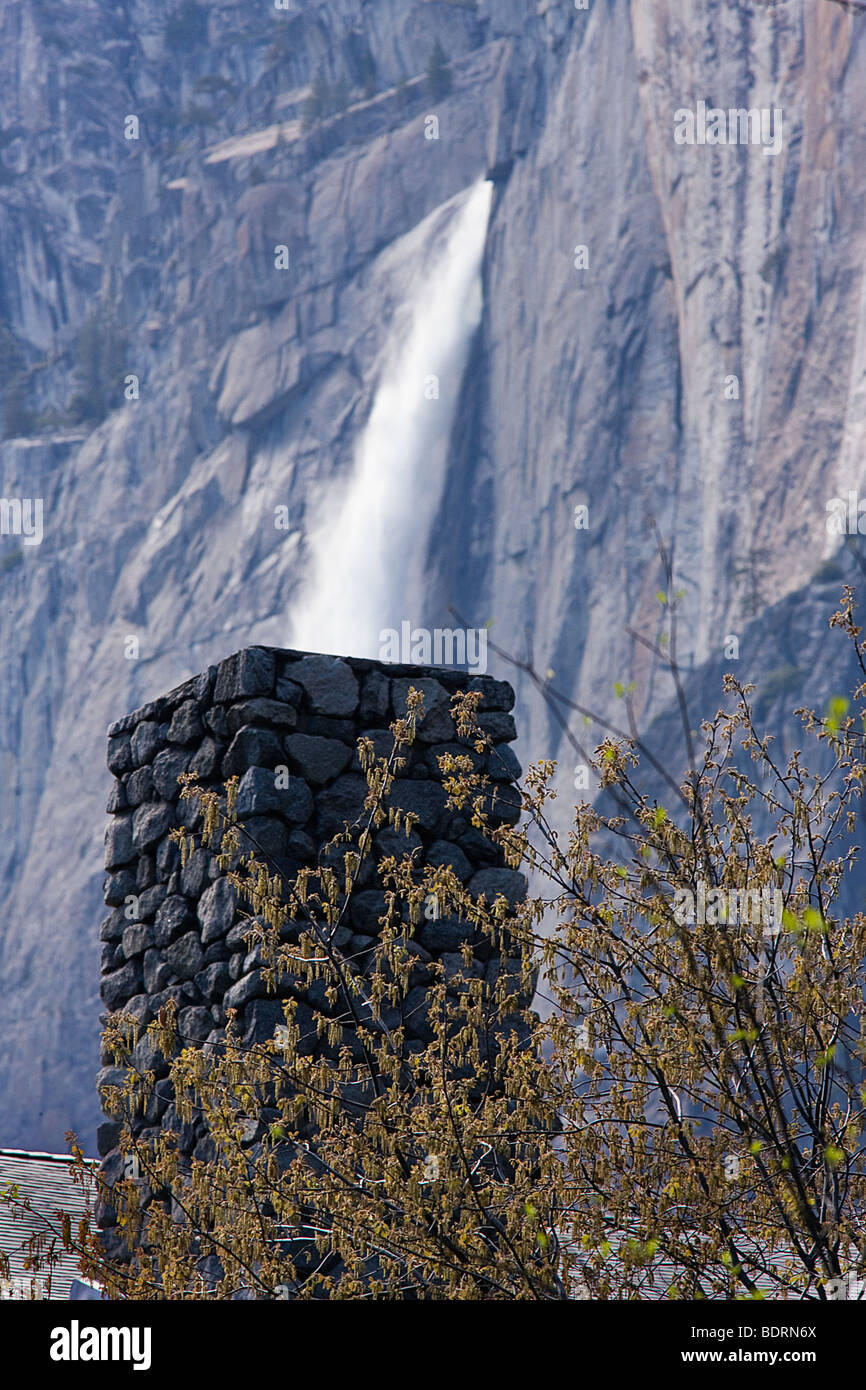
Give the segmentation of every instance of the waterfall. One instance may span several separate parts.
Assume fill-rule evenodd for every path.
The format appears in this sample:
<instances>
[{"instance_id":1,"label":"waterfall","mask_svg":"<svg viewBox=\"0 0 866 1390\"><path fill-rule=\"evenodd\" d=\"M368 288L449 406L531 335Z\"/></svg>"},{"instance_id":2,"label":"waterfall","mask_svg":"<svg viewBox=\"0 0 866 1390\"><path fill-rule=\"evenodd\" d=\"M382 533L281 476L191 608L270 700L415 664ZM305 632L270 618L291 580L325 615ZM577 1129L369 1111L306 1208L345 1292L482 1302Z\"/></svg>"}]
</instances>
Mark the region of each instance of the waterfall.
<instances>
[{"instance_id":1,"label":"waterfall","mask_svg":"<svg viewBox=\"0 0 866 1390\"><path fill-rule=\"evenodd\" d=\"M391 291L402 292L403 302L394 315L378 366L378 381L370 414L357 442L353 471L348 483L341 479L327 490L308 533L309 576L294 607L291 643L297 648L370 657L379 656L379 634L385 627L399 628L403 618L420 623L425 589L423 569L429 535L444 486L449 438L471 340L482 318L481 270L493 185L482 180L433 212L397 246Z\"/></svg>"}]
</instances>

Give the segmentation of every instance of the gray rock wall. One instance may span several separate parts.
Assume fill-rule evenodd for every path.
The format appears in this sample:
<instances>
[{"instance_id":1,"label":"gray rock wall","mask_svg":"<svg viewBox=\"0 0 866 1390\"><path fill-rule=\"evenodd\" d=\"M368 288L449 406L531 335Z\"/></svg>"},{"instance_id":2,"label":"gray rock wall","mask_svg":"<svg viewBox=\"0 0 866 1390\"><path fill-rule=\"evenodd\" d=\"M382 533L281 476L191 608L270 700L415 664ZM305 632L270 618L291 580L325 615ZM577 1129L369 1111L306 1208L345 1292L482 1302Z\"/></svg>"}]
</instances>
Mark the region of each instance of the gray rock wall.
<instances>
[{"instance_id":1,"label":"gray rock wall","mask_svg":"<svg viewBox=\"0 0 866 1390\"><path fill-rule=\"evenodd\" d=\"M481 689L480 723L493 739L493 751L483 760L497 789L492 819L513 824L519 819L518 763L508 744L516 737L511 686L487 676L255 647L240 652L110 726L107 763L115 779L107 809L105 899L110 911L102 924L102 1001L107 1011L125 1010L147 1024L170 998L177 1001L180 1033L190 1042L218 1044L225 1037L226 1009L237 1008L245 1046L270 1038L284 1017L279 999L267 997L256 955L244 941L251 923L236 910L235 891L209 851L200 847L183 866L169 830L182 823L194 831L201 816L194 802L179 800L178 776L194 770L204 786L219 787L228 776L239 774L238 815L257 844L287 875L316 864L327 841L361 813L367 788L355 745L360 734L371 736L378 756L389 753L393 740L387 726L402 713L412 684L424 692L425 714L389 802L419 817L409 838L383 825L374 838L374 860L418 846L422 863L449 863L473 893L519 900L527 889L524 876L504 866L501 850L447 805L437 758L446 751L463 752L448 708L451 693L466 688ZM473 929L455 918L424 919L414 934L418 952L417 980L401 1010L410 1050L429 1040L423 1003L434 957L452 974L465 970L460 950ZM351 905L351 924L340 927L334 943L364 969L364 954L373 948L385 902L372 860ZM108 1178L120 1176L119 1124L109 1120L99 1128L99 1146ZM486 942L478 941L471 970L490 978L510 964ZM176 1123L170 1099L153 1101L139 1124L142 1131ZM310 1007L302 1000L297 1018L313 1050L319 1045ZM193 1153L204 1134L192 1124L178 1128L182 1152ZM124 1071L104 1064L96 1086L120 1084ZM149 1041L141 1039L134 1060L146 1068ZM105 1205L99 1218L110 1229L115 1214ZM298 997L297 981L284 989Z\"/></svg>"},{"instance_id":2,"label":"gray rock wall","mask_svg":"<svg viewBox=\"0 0 866 1390\"><path fill-rule=\"evenodd\" d=\"M566 0L479 0L476 6L406 0L301 0L291 13L237 0L203 3L204 41L177 41L169 27L177 2L24 0L0 7L0 325L24 359L31 421L0 442L0 497L45 499L43 544L0 537L0 1036L0 1123L4 1145L59 1151L70 1126L93 1148L98 965L91 927L99 905L104 724L244 644L282 645L309 561L309 519L323 490L349 477L404 283L414 275L407 249L419 222L487 171L497 184L484 263L485 309L464 385L439 516L412 539L427 561L423 602L405 609L416 626L450 625L452 604L477 626L493 619L497 645L554 671L556 689L609 717L616 683L635 683L634 714L642 732L675 699L669 676L637 636L657 642L665 625L652 516L676 556L682 667L694 669L694 727L720 703L716 668L729 632L741 636L740 677L768 689L783 665L805 671L805 703L845 690L844 644L826 642L825 502L861 481L863 434L866 24L858 12L821 0L749 6L714 0L594 0L581 12ZM784 151L676 145L673 113L701 97L718 105L783 107ZM108 415L64 423L77 394L82 329L97 308L127 334L127 345L95 383ZM523 759L560 758L562 813L575 786L573 752L530 678L515 676ZM276 136L318 70L349 83L351 105L311 129ZM451 61L452 92L431 103L424 72L436 39ZM779 702L770 722L785 756L801 737ZM274 244L291 247L292 270L274 269ZM375 92L367 99L364 52L376 58ZM140 400L124 398L123 372L140 377ZM273 527L275 506L290 508L291 533ZM141 139L123 137L128 112L141 118ZM441 139L425 140L425 116L438 113ZM575 529L574 505L586 503L590 528ZM140 638L141 660L126 659L126 635ZM684 765L676 731L665 763ZM589 248L589 268L575 268L576 245ZM739 399L725 396L727 375L739 377ZM793 603L797 628L780 629Z\"/></svg>"}]
</instances>

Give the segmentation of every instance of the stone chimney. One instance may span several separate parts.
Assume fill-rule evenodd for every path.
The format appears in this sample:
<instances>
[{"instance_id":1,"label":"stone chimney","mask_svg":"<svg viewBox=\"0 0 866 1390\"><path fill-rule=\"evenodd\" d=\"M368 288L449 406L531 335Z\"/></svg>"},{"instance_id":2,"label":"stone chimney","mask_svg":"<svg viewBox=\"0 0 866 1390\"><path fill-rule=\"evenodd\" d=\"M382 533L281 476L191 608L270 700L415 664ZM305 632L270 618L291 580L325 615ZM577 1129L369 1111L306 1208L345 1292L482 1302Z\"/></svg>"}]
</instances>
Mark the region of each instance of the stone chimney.
<instances>
[{"instance_id":1,"label":"stone chimney","mask_svg":"<svg viewBox=\"0 0 866 1390\"><path fill-rule=\"evenodd\" d=\"M219 787L234 773L240 777L237 813L259 844L288 875L317 863L322 846L361 812L367 788L355 749L358 736L368 735L380 757L391 751L390 721L405 713L407 692L413 685L424 693L425 715L389 802L419 816L411 837L383 826L374 837L374 860L418 846L422 863L451 865L473 894L504 894L513 904L526 892L524 876L505 867L501 851L457 812L447 809L437 756L445 751L464 752L448 709L452 692L480 689L480 723L495 743L488 770L498 787L492 822L518 822L520 766L508 744L516 737L509 684L451 669L413 667L252 646L113 724L108 731L108 765L115 778L107 809L105 900L111 912L102 923L102 999L107 1011L126 1010L146 1025L169 999L177 1001L180 1031L188 1041L217 1044L224 1038L227 1007L237 1007L246 1046L272 1036L284 1017L279 999L266 996L244 938L250 924L238 914L234 890L208 850L198 849L184 867L168 832L177 825L196 826L196 803L179 801L178 775L193 770L205 787ZM351 921L335 944L363 963L364 951L374 946L385 901L373 861L351 903ZM473 929L453 918L422 921L414 934L423 960L440 959L448 972L465 969L460 951ZM180 1125L169 1097L153 1101L137 1125L145 1138L168 1126L179 1131L181 1151L192 1154L202 1137L195 1125ZM119 1125L109 1120L99 1129L99 1150L109 1182L120 1176ZM404 1005L407 1039L419 1046L427 1039L422 986L412 991ZM478 944L473 969L492 978L507 962L486 942ZM118 1084L125 1072L104 1065L97 1085ZM103 1225L111 1225L111 1210L102 1213ZM310 1049L319 1046L312 1027Z\"/></svg>"}]
</instances>

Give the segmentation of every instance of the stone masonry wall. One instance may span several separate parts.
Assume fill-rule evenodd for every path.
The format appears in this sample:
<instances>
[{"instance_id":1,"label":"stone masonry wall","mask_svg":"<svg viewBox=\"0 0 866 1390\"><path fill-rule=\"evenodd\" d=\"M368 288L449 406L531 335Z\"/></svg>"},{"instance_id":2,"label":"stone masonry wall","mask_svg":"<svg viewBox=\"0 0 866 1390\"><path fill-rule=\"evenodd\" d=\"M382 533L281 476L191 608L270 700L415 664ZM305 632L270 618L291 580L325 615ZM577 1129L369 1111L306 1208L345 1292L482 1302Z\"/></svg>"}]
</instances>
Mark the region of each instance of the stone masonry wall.
<instances>
[{"instance_id":1,"label":"stone masonry wall","mask_svg":"<svg viewBox=\"0 0 866 1390\"><path fill-rule=\"evenodd\" d=\"M383 826L374 838L374 859L419 846L423 863L449 863L473 893L503 894L514 903L526 892L525 878L504 866L501 852L463 816L447 809L437 756L445 751L464 752L449 712L450 695L457 690L481 689L480 721L495 743L488 770L497 785L498 819L516 824L520 800L513 783L521 771L509 742L515 738L512 687L487 676L255 647L236 653L163 697L115 722L108 731L108 765L116 780L107 807L105 900L111 911L102 924L102 999L107 1012L123 1009L147 1024L170 998L178 1003L180 1032L190 1041L217 1043L223 1038L227 1007L238 1007L246 1045L270 1037L283 1017L280 1002L266 997L254 956L243 939L250 926L236 911L234 891L210 852L199 848L183 868L169 831L182 823L195 830L200 815L194 803L178 801L178 775L195 770L204 786L219 787L232 773L241 776L237 812L258 843L290 874L317 863L320 847L360 813L367 788L355 747L360 734L371 736L378 756L391 752L390 721L405 713L406 694L412 684L424 692L426 713L389 802L420 817L411 837ZM408 1043L426 1040L423 1003L425 964L436 956L449 971L466 970L459 951L472 929L456 919L424 920L416 931L421 981L404 1002ZM385 899L372 862L351 904L351 926L341 928L336 944L361 962L375 940ZM192 1153L202 1138L194 1125L180 1125L169 1099L154 1099L139 1124L145 1136L167 1125L178 1130L182 1152ZM108 1120L99 1129L99 1148L108 1181L120 1176L119 1126ZM474 970L488 975L509 965L484 943L477 946ZM104 1064L96 1085L119 1083L125 1072ZM143 1037L136 1063L144 1068L152 1063ZM110 1208L102 1213L102 1225L112 1224Z\"/></svg>"}]
</instances>

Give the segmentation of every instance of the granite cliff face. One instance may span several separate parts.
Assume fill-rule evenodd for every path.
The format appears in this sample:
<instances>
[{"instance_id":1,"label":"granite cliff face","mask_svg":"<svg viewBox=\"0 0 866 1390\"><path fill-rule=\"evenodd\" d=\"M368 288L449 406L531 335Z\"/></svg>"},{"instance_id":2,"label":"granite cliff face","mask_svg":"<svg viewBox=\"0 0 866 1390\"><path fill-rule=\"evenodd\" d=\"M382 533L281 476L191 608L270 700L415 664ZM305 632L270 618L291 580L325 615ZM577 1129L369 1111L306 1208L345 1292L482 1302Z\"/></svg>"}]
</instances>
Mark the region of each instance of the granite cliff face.
<instances>
[{"instance_id":1,"label":"granite cliff face","mask_svg":"<svg viewBox=\"0 0 866 1390\"><path fill-rule=\"evenodd\" d=\"M435 509L422 493L409 548L424 577L402 615L416 625L452 626L451 604L508 650L554 672L557 687L594 710L611 708L614 681L634 682L638 723L666 729L670 681L627 629L658 635L662 579L650 517L673 550L684 598L679 643L698 714L715 707L725 636L740 635L739 673L765 689L768 722L787 704L795 669L820 701L845 677L840 646L823 639L841 540L826 534L825 502L861 484L866 402L866 329L863 102L866 19L827 0L747 7L718 0L592 0L583 11L563 0L477 0L181 3L21 0L0 14L0 381L5 439L0 446L0 498L43 500L43 538L0 534L0 869L4 906L0 928L0 1126L3 1144L57 1148L70 1124L92 1142L98 1050L98 970L106 725L242 646L289 646L309 568L312 519L352 481L358 447L429 245L417 228L456 217L479 179L493 184L482 264L480 321L431 408L450 412L447 461ZM702 102L721 108L781 109L783 147L676 144L675 112ZM515 678L521 761L561 753L559 728L528 683ZM345 655L377 655L368 629Z\"/></svg>"}]
</instances>

